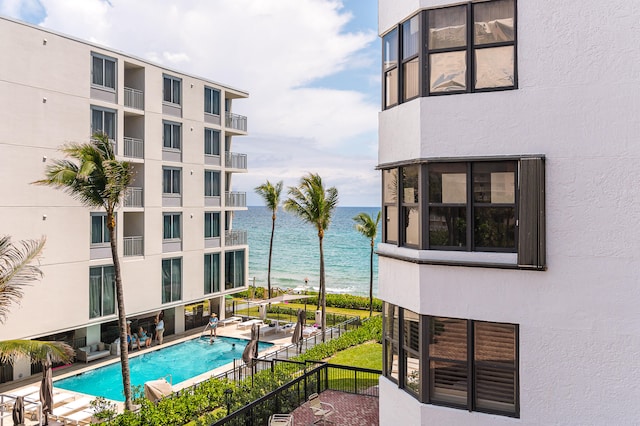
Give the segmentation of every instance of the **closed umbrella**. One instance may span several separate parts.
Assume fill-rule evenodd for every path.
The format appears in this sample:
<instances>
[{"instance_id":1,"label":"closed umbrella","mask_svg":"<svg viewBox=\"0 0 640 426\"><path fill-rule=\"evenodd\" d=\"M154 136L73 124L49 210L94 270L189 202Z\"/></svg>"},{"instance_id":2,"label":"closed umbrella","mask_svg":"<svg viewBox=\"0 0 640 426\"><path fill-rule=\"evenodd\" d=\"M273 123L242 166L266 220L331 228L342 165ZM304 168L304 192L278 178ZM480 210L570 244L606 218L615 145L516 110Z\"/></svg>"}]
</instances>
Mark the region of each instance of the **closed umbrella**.
<instances>
[{"instance_id":1,"label":"closed umbrella","mask_svg":"<svg viewBox=\"0 0 640 426\"><path fill-rule=\"evenodd\" d=\"M25 413L24 406L24 401L22 396L18 396L14 404L13 411L12 413L14 425L24 425L24 417Z\"/></svg>"},{"instance_id":2,"label":"closed umbrella","mask_svg":"<svg viewBox=\"0 0 640 426\"><path fill-rule=\"evenodd\" d=\"M52 372L52 365L51 361L50 354L47 354L47 358L43 365L43 376L41 384L40 393L40 399L42 406L42 412L44 416L44 425L48 425L48 414L52 413L53 405L53 395Z\"/></svg>"},{"instance_id":3,"label":"closed umbrella","mask_svg":"<svg viewBox=\"0 0 640 426\"><path fill-rule=\"evenodd\" d=\"M297 321L292 338L292 344L296 344L298 347L298 353L300 353L302 348L303 334L303 329L306 318L306 311L302 310L303 309L298 309L297 314Z\"/></svg>"},{"instance_id":4,"label":"closed umbrella","mask_svg":"<svg viewBox=\"0 0 640 426\"><path fill-rule=\"evenodd\" d=\"M254 362L254 359L258 357L258 346L259 330L260 326L257 324L253 324L251 330L251 339L245 348L242 355L242 360L248 365L252 366Z\"/></svg>"}]
</instances>

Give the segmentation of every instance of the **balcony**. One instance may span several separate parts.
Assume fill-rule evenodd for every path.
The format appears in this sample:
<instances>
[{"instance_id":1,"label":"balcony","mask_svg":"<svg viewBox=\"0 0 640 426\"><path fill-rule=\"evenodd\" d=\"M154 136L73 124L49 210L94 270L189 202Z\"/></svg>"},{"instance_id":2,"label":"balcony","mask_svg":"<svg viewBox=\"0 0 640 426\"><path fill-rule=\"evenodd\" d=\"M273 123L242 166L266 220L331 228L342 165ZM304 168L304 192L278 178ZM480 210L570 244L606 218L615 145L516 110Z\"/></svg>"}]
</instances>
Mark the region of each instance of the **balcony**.
<instances>
[{"instance_id":1,"label":"balcony","mask_svg":"<svg viewBox=\"0 0 640 426\"><path fill-rule=\"evenodd\" d=\"M247 230L229 230L225 232L225 246L230 247L228 246L247 245Z\"/></svg>"},{"instance_id":2,"label":"balcony","mask_svg":"<svg viewBox=\"0 0 640 426\"><path fill-rule=\"evenodd\" d=\"M246 207L246 192L225 192L225 207Z\"/></svg>"},{"instance_id":3,"label":"balcony","mask_svg":"<svg viewBox=\"0 0 640 426\"><path fill-rule=\"evenodd\" d=\"M144 156L144 144L142 139L133 138L129 137L124 137L124 157L142 159Z\"/></svg>"},{"instance_id":4,"label":"balcony","mask_svg":"<svg viewBox=\"0 0 640 426\"><path fill-rule=\"evenodd\" d=\"M144 96L143 91L136 89L125 87L124 90L124 106L132 108L142 110L144 109Z\"/></svg>"},{"instance_id":5,"label":"balcony","mask_svg":"<svg viewBox=\"0 0 640 426\"><path fill-rule=\"evenodd\" d=\"M124 207L143 207L143 189L138 187L128 187L125 191L123 203Z\"/></svg>"},{"instance_id":6,"label":"balcony","mask_svg":"<svg viewBox=\"0 0 640 426\"><path fill-rule=\"evenodd\" d=\"M124 245L123 243L124 256L143 256L143 236L131 236L129 237L124 237Z\"/></svg>"},{"instance_id":7,"label":"balcony","mask_svg":"<svg viewBox=\"0 0 640 426\"><path fill-rule=\"evenodd\" d=\"M247 117L242 115L234 114L226 111L225 116L225 127L233 129L243 132L247 132Z\"/></svg>"},{"instance_id":8,"label":"balcony","mask_svg":"<svg viewBox=\"0 0 640 426\"><path fill-rule=\"evenodd\" d=\"M242 154L230 152L225 152L225 167L229 168L238 169L246 171L247 169L247 154Z\"/></svg>"}]
</instances>

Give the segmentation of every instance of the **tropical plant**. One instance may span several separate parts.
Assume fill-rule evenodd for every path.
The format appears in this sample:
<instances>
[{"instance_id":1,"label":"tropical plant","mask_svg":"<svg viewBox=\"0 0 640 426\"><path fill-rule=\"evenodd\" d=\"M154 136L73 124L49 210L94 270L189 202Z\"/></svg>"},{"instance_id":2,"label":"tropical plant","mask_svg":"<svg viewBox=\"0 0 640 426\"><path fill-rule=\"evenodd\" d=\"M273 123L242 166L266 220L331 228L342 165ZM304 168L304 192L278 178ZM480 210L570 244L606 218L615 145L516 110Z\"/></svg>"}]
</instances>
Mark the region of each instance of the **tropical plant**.
<instances>
[{"instance_id":1,"label":"tropical plant","mask_svg":"<svg viewBox=\"0 0 640 426\"><path fill-rule=\"evenodd\" d=\"M326 322L326 294L325 271L323 248L323 241L324 235L330 224L334 212L338 203L338 192L336 188L332 187L325 190L321 177L317 174L310 173L302 177L298 187L288 187L288 193L289 197L284 203L284 209L289 212L292 213L316 228L318 234L319 244L320 268L319 294L321 309L322 342L325 338Z\"/></svg>"},{"instance_id":2,"label":"tropical plant","mask_svg":"<svg viewBox=\"0 0 640 426\"><path fill-rule=\"evenodd\" d=\"M271 298L271 273L272 257L273 243L277 210L280 203L280 199L283 183L282 181L277 182L274 186L268 179L265 183L255 188L255 192L263 198L266 206L272 213L272 225L269 250L268 269L267 281L268 299Z\"/></svg>"},{"instance_id":3,"label":"tropical plant","mask_svg":"<svg viewBox=\"0 0 640 426\"><path fill-rule=\"evenodd\" d=\"M14 245L9 236L1 236L0 241L0 323L4 323L8 314L10 304L18 303L23 296L23 288L42 277L42 272L39 267L33 264L39 258L45 243L45 237L38 240L24 240ZM52 342L33 340L9 340L0 342L0 363L13 363L17 358L26 357L30 359L31 363L45 364L48 355L52 362L68 362L74 357L74 350L64 342Z\"/></svg>"},{"instance_id":4,"label":"tropical plant","mask_svg":"<svg viewBox=\"0 0 640 426\"><path fill-rule=\"evenodd\" d=\"M377 234L378 226L381 216L381 212L379 211L375 220L368 214L364 212L360 213L353 218L354 222L355 222L354 227L359 233L370 240L370 260L369 305L369 316L372 317L373 305L373 265L375 241Z\"/></svg>"},{"instance_id":5,"label":"tropical plant","mask_svg":"<svg viewBox=\"0 0 640 426\"><path fill-rule=\"evenodd\" d=\"M132 410L132 404L128 355L126 318L123 287L120 264L117 252L117 240L115 231L116 221L116 210L121 203L126 189L132 178L132 168L130 163L117 160L112 143L104 133L95 133L89 143L79 144L75 143L64 145L60 150L72 160L56 160L45 170L46 178L35 182L40 185L52 186L62 190L86 206L94 208L105 208L107 227L109 234L114 271L119 324L121 366L125 399L125 409Z\"/></svg>"}]
</instances>

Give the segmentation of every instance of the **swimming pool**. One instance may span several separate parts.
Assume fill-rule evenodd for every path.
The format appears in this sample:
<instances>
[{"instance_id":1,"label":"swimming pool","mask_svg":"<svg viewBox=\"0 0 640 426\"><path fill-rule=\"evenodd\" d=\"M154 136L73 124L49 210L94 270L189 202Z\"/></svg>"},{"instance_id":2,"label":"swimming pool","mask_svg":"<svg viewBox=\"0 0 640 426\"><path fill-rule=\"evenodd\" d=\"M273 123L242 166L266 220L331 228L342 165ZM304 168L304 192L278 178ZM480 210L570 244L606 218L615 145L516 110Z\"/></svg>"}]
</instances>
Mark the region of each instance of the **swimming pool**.
<instances>
[{"instance_id":1,"label":"swimming pool","mask_svg":"<svg viewBox=\"0 0 640 426\"><path fill-rule=\"evenodd\" d=\"M129 359L132 386L143 385L146 381L155 380L170 375L174 384L184 381L231 362L235 359L240 359L248 340L226 337L218 337L213 344L209 344L209 336L189 340L172 346L149 352ZM121 369L120 362L102 367L54 382L55 387L96 396L100 396L117 401L124 401ZM272 343L259 342L259 352L273 345Z\"/></svg>"}]
</instances>

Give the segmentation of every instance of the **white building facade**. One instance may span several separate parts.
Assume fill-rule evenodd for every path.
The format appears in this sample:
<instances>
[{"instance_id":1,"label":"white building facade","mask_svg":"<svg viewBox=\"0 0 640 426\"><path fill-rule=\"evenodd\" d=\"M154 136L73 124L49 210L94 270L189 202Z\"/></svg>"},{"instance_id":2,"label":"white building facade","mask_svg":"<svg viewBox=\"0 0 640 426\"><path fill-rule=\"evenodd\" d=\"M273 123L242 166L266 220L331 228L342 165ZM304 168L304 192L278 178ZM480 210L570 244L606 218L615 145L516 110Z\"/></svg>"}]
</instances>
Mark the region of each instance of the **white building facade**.
<instances>
[{"instance_id":1,"label":"white building facade","mask_svg":"<svg viewBox=\"0 0 640 426\"><path fill-rule=\"evenodd\" d=\"M158 312L163 312L167 335L203 325L212 311L225 317L224 295L247 288L248 254L246 231L233 229L233 211L246 209L246 193L231 191L232 174L247 172L247 155L231 150L236 136L247 135L247 117L232 113L233 102L249 97L247 92L159 66L134 57L24 23L0 18L0 48L5 58L0 65L0 179L3 183L0 198L0 233L16 240L47 237L41 264L45 277L26 290L20 306L12 307L7 320L0 329L0 341L14 338L64 340L77 347L117 339L117 322L112 261L104 212L87 208L60 190L30 184L42 178L51 160L64 158L59 149L63 144L88 142L95 131L105 132L114 143L118 157L133 164L134 176L117 216L117 240L122 271L127 317L148 330ZM27 362L2 366L0 382L15 381L32 373Z\"/></svg>"},{"instance_id":2,"label":"white building facade","mask_svg":"<svg viewBox=\"0 0 640 426\"><path fill-rule=\"evenodd\" d=\"M384 373L380 380L380 425L569 425L636 424L640 421L638 354L640 350L640 240L637 236L640 219L640 118L640 49L631 47L640 34L640 6L633 1L569 2L506 0L449 3L433 0L379 0L379 32L382 39L382 110L379 116L379 168L382 172L383 238L379 247L379 295L384 301Z\"/></svg>"}]
</instances>

